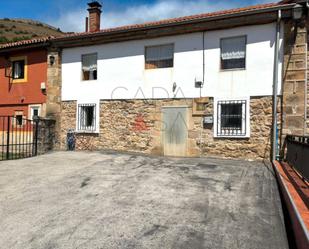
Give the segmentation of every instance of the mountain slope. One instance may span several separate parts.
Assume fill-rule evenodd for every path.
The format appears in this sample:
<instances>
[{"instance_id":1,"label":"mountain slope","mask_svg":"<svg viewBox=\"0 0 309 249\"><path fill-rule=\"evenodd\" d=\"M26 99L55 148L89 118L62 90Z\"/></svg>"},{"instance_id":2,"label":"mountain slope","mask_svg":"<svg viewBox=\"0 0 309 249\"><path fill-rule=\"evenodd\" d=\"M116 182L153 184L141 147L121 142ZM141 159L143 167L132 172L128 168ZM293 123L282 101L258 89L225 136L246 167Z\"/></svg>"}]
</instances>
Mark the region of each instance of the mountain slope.
<instances>
[{"instance_id":1,"label":"mountain slope","mask_svg":"<svg viewBox=\"0 0 309 249\"><path fill-rule=\"evenodd\" d=\"M52 36L59 36L63 34L60 29L55 28L51 26L38 21L36 21L29 19L13 19L5 18L0 20L0 43L4 43L11 42L39 37Z\"/></svg>"}]
</instances>

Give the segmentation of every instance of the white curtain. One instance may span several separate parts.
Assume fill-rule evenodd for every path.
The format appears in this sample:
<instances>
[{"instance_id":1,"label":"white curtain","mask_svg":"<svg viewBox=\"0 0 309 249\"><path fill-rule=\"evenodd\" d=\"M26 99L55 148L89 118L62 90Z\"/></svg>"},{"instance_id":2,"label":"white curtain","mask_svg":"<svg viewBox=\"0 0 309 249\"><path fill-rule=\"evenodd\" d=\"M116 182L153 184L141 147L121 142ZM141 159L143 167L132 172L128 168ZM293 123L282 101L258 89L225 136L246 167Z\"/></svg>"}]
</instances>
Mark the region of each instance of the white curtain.
<instances>
[{"instance_id":1,"label":"white curtain","mask_svg":"<svg viewBox=\"0 0 309 249\"><path fill-rule=\"evenodd\" d=\"M174 52L174 48L173 44L169 44L167 45L155 46L146 48L146 60L148 61L152 61L165 60L172 59L173 57Z\"/></svg>"},{"instance_id":2,"label":"white curtain","mask_svg":"<svg viewBox=\"0 0 309 249\"><path fill-rule=\"evenodd\" d=\"M22 67L21 62L15 62L14 65L14 73L13 77L16 79L20 78L22 74Z\"/></svg>"},{"instance_id":3,"label":"white curtain","mask_svg":"<svg viewBox=\"0 0 309 249\"><path fill-rule=\"evenodd\" d=\"M221 39L221 56L223 60L236 59L238 59L245 58L246 44L246 37L235 37L231 38Z\"/></svg>"}]
</instances>

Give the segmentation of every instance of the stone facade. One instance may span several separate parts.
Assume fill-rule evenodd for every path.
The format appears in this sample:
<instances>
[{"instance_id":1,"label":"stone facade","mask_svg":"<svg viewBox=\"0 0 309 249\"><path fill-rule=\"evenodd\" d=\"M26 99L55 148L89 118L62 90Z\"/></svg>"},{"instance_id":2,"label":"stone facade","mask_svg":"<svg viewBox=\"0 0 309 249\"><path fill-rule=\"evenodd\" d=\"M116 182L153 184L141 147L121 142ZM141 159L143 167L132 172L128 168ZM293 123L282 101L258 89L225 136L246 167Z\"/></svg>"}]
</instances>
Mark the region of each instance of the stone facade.
<instances>
[{"instance_id":1,"label":"stone facade","mask_svg":"<svg viewBox=\"0 0 309 249\"><path fill-rule=\"evenodd\" d=\"M49 119L53 119L57 121L55 125L55 144L54 148L59 150L60 146L60 129L61 129L60 125L61 119L61 55L60 57L61 51L52 48L48 51L47 60L48 64L47 73L48 77L47 78L47 89L46 112L46 117ZM50 62L52 57L54 57L54 62L52 65Z\"/></svg>"},{"instance_id":2,"label":"stone facade","mask_svg":"<svg viewBox=\"0 0 309 249\"><path fill-rule=\"evenodd\" d=\"M54 149L55 135L55 129L56 121L52 119L38 119L38 128L39 126L38 133L38 154L40 155L45 154L45 153Z\"/></svg>"},{"instance_id":3,"label":"stone facade","mask_svg":"<svg viewBox=\"0 0 309 249\"><path fill-rule=\"evenodd\" d=\"M113 100L100 102L100 130L99 134L94 134L76 133L76 150L89 150L110 149L122 151L133 151L161 155L163 154L163 147L161 142L162 128L162 107L167 106L188 106L189 116L187 127L188 129L187 156L210 156L232 158L259 159L269 159L272 118L272 97L259 97L250 99L250 118L251 134L250 138L214 138L213 133L213 126L203 127L201 116L194 116L192 113L192 99L144 100L125 100L121 101ZM75 129L76 121L76 101L69 101L67 102L62 102L61 139L61 148L66 150L66 135L69 129ZM211 101L205 114L213 114L213 106Z\"/></svg>"},{"instance_id":4,"label":"stone facade","mask_svg":"<svg viewBox=\"0 0 309 249\"><path fill-rule=\"evenodd\" d=\"M282 113L283 127L282 133L284 138L286 134L303 135L306 133L306 115L307 79L307 20L303 19L300 23L296 23L292 20L287 21L285 24L284 41L285 41L284 58L283 88L283 109Z\"/></svg>"}]
</instances>

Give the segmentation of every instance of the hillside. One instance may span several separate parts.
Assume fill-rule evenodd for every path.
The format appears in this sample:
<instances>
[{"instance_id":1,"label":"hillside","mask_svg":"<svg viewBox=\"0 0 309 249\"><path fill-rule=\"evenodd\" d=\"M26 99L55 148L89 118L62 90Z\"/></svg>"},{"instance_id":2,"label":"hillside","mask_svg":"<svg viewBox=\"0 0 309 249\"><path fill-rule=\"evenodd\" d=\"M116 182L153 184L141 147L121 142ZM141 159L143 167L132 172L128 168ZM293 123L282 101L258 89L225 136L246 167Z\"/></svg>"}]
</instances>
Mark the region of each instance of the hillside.
<instances>
[{"instance_id":1,"label":"hillside","mask_svg":"<svg viewBox=\"0 0 309 249\"><path fill-rule=\"evenodd\" d=\"M13 19L5 18L0 20L0 44L3 43L12 42L27 39L31 39L36 37L53 36L58 36L63 34L60 29L55 28L51 26L38 21L36 21L29 19Z\"/></svg>"}]
</instances>

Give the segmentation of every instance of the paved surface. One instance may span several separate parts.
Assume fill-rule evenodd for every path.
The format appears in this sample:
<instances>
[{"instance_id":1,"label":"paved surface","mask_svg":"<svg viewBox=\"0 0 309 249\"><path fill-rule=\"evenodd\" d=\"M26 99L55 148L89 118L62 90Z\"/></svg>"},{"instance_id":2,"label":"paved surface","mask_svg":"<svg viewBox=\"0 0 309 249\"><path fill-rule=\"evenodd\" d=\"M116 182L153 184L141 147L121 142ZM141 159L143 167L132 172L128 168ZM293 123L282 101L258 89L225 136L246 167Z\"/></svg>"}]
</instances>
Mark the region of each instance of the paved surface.
<instances>
[{"instance_id":1,"label":"paved surface","mask_svg":"<svg viewBox=\"0 0 309 249\"><path fill-rule=\"evenodd\" d=\"M260 163L228 160L204 159L183 159L139 156L126 154L73 152L58 152L34 158L0 163L0 249L72 249L139 248L214 249L221 248L268 249L287 249L287 243L277 188L272 171Z\"/></svg>"}]
</instances>

